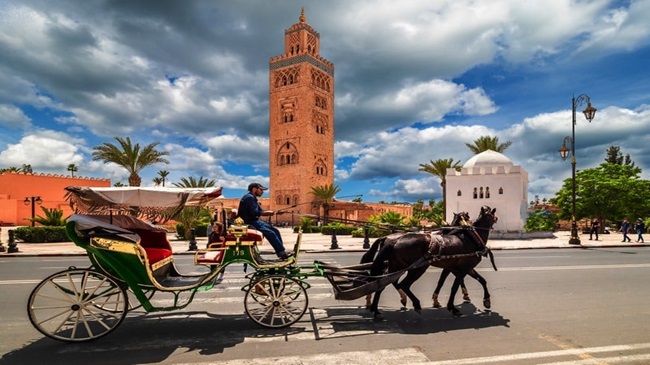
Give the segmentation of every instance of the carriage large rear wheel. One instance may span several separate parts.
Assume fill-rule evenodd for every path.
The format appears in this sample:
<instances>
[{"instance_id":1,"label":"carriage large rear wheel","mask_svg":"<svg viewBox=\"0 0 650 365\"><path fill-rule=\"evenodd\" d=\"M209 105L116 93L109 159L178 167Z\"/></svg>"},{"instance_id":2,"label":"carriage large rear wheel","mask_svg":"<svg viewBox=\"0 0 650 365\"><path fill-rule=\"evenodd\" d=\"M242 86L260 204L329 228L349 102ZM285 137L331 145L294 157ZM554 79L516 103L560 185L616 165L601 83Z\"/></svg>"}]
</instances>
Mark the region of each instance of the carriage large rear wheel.
<instances>
[{"instance_id":1,"label":"carriage large rear wheel","mask_svg":"<svg viewBox=\"0 0 650 365\"><path fill-rule=\"evenodd\" d=\"M31 322L37 330L49 337L59 340L71 342L80 342L92 340L106 335L115 329L126 316L128 308L128 300L125 290L118 282L102 273L87 269L68 269L54 274L43 280L31 293L28 302L28 315Z\"/></svg>"},{"instance_id":2,"label":"carriage large rear wheel","mask_svg":"<svg viewBox=\"0 0 650 365\"><path fill-rule=\"evenodd\" d=\"M299 281L290 277L279 275L274 275L260 278L249 285L245 297L245 309L248 316L257 323L265 327L276 328L287 327L298 321L304 314L308 306L308 297L306 291Z\"/></svg>"}]
</instances>

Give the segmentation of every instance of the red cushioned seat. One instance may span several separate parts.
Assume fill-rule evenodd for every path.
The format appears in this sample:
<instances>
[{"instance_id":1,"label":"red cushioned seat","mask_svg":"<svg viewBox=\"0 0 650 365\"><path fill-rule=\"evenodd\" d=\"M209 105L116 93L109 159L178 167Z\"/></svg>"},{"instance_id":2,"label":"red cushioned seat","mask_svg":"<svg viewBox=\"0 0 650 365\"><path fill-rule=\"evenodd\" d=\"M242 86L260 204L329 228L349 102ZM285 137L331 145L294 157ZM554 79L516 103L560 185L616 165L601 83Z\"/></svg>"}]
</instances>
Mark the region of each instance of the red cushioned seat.
<instances>
[{"instance_id":1,"label":"red cushioned seat","mask_svg":"<svg viewBox=\"0 0 650 365\"><path fill-rule=\"evenodd\" d=\"M146 253L149 261L149 264L153 264L168 257L172 255L172 251L167 249L155 248L145 248Z\"/></svg>"}]
</instances>

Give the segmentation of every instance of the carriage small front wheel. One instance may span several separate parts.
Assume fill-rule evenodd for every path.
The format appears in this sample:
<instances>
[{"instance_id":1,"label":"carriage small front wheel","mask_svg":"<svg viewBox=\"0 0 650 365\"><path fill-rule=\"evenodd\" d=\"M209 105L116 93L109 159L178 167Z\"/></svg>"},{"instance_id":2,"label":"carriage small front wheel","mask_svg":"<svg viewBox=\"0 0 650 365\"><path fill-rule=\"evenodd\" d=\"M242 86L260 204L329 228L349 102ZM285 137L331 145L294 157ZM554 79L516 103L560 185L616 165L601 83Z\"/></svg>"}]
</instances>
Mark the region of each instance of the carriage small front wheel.
<instances>
[{"instance_id":1,"label":"carriage small front wheel","mask_svg":"<svg viewBox=\"0 0 650 365\"><path fill-rule=\"evenodd\" d=\"M117 281L102 273L88 269L70 269L53 274L39 283L29 296L28 305L28 315L31 322L37 330L45 335L54 339L71 342L80 342L92 340L106 335L115 329L125 318L128 308L128 299L124 288Z\"/></svg>"},{"instance_id":2,"label":"carriage small front wheel","mask_svg":"<svg viewBox=\"0 0 650 365\"><path fill-rule=\"evenodd\" d=\"M298 321L303 316L307 309L308 305L308 297L306 291L299 281L290 277L279 275L274 275L254 279L248 287L245 297L245 311L250 318L257 323L265 327L276 328L287 327Z\"/></svg>"}]
</instances>

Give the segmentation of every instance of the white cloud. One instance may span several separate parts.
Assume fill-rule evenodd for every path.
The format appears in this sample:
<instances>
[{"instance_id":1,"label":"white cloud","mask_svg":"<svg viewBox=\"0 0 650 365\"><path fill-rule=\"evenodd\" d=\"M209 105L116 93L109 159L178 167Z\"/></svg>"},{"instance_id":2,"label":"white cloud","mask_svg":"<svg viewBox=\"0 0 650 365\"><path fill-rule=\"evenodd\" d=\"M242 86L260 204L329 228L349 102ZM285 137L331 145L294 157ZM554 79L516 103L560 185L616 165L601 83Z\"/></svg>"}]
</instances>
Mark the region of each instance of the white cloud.
<instances>
[{"instance_id":1,"label":"white cloud","mask_svg":"<svg viewBox=\"0 0 650 365\"><path fill-rule=\"evenodd\" d=\"M24 128L29 126L31 121L29 117L24 114L22 110L12 105L0 104L0 125L4 125L10 128L15 129L20 128Z\"/></svg>"}]
</instances>

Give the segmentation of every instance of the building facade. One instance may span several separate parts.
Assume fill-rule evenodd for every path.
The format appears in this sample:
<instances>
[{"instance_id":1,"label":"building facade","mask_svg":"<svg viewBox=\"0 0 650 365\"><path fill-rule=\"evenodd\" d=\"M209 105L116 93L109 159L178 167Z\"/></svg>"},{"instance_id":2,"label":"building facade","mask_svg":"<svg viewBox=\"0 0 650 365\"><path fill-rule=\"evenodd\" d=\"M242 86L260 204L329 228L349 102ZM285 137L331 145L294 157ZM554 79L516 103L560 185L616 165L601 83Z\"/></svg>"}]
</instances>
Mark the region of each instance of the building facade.
<instances>
[{"instance_id":1,"label":"building facade","mask_svg":"<svg viewBox=\"0 0 650 365\"><path fill-rule=\"evenodd\" d=\"M63 211L63 218L74 213L64 198L65 192L64 188L68 186L110 187L110 179L87 178L81 177L73 177L62 175L5 172L0 175L0 225L12 225L22 226L31 224L29 220L32 215L32 207L36 217L45 215L40 207L51 209L59 209Z\"/></svg>"},{"instance_id":2,"label":"building facade","mask_svg":"<svg viewBox=\"0 0 650 365\"><path fill-rule=\"evenodd\" d=\"M455 212L468 212L472 220L476 218L481 206L486 205L497 209L498 222L494 226L495 231L508 232L523 232L525 223L528 216L527 208L528 204L528 173L520 166L515 166L509 158L502 154L494 151L488 150L474 156L464 164L459 172L452 168L447 170L446 179L446 220L450 222Z\"/></svg>"},{"instance_id":3,"label":"building facade","mask_svg":"<svg viewBox=\"0 0 650 365\"><path fill-rule=\"evenodd\" d=\"M269 137L270 209L277 211L285 210L303 214L318 214L320 206L310 192L312 187L334 184L334 65L320 56L320 35L306 21L303 8L298 22L284 31L284 53L269 60Z\"/></svg>"}]
</instances>

